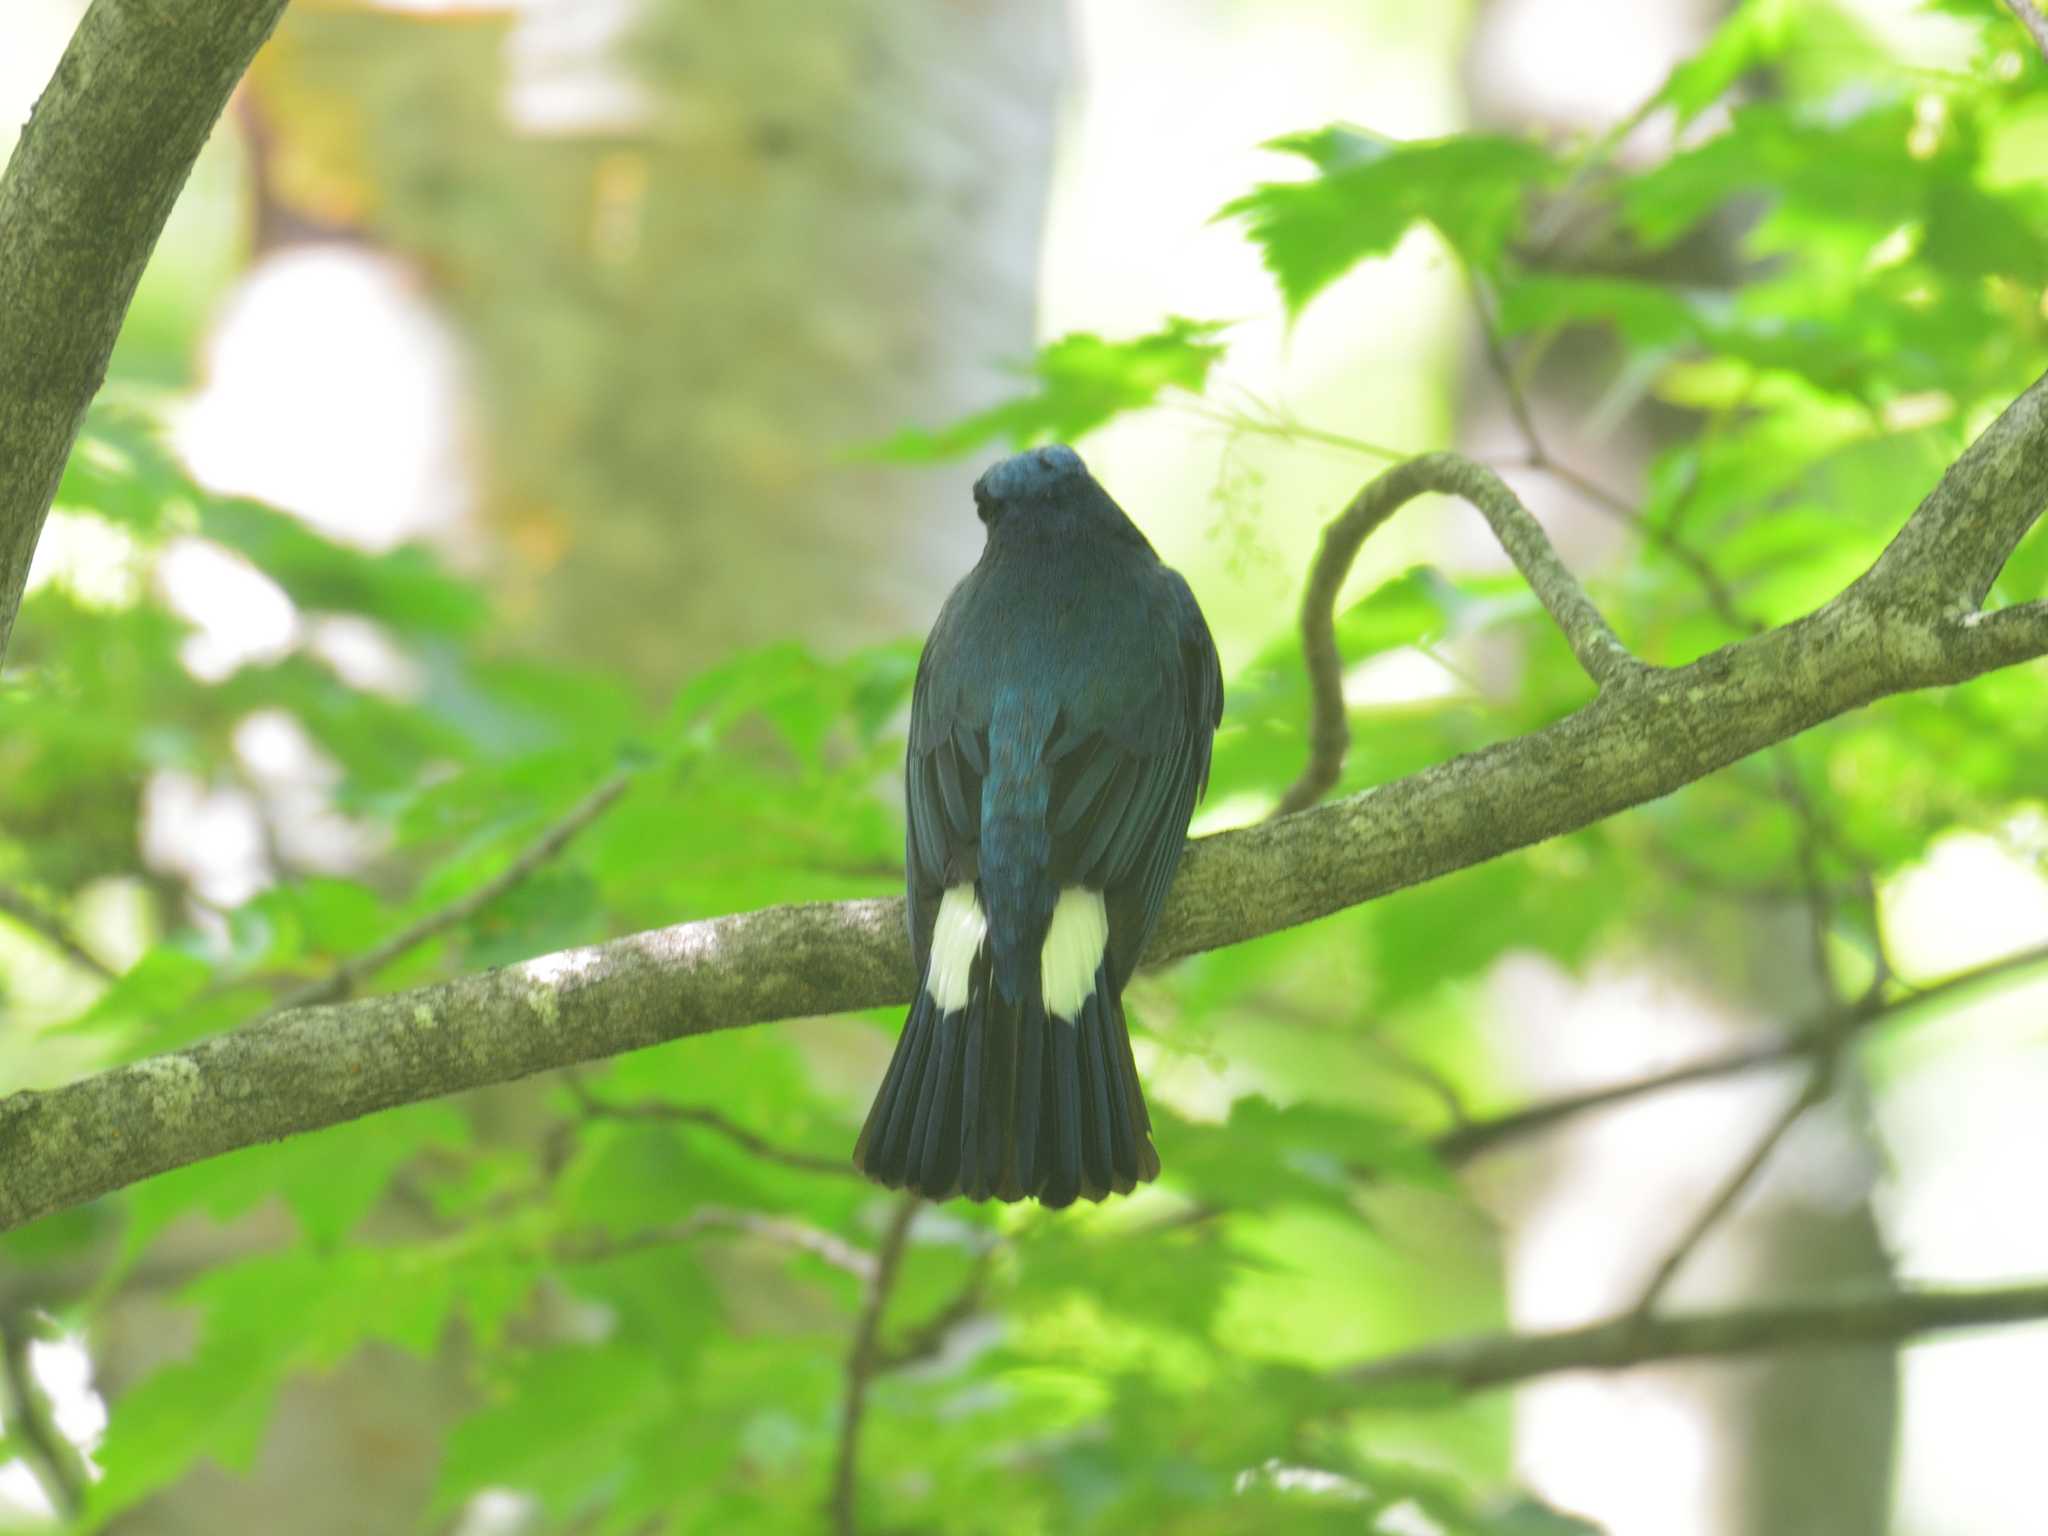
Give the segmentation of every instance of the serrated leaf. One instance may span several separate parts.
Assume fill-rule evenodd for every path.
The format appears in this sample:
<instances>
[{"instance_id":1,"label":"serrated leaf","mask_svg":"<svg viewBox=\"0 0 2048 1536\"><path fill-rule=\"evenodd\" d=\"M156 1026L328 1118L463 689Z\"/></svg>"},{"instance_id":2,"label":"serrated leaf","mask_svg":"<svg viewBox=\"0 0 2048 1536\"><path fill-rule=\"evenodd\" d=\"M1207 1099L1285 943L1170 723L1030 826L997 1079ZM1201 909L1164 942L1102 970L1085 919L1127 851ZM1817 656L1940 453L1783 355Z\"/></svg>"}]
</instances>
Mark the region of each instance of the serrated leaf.
<instances>
[{"instance_id":1,"label":"serrated leaf","mask_svg":"<svg viewBox=\"0 0 2048 1536\"><path fill-rule=\"evenodd\" d=\"M1025 371L1036 387L1029 393L939 429L909 429L863 451L867 456L903 462L955 458L993 441L1020 448L1036 441L1076 441L1119 415L1151 406L1170 388L1198 394L1226 348L1215 340L1226 324L1172 316L1160 330L1121 342L1084 332L1071 333L1045 345Z\"/></svg>"},{"instance_id":2,"label":"serrated leaf","mask_svg":"<svg viewBox=\"0 0 2048 1536\"><path fill-rule=\"evenodd\" d=\"M1517 222L1528 190L1552 174L1552 162L1539 147L1522 140L1476 134L1402 143L1341 126L1274 140L1267 147L1306 158L1319 173L1304 181L1265 184L1226 205L1219 216L1241 219L1277 281L1290 314L1296 316L1315 295L1364 260L1388 254L1413 224L1428 221L1476 271L1492 273Z\"/></svg>"}]
</instances>

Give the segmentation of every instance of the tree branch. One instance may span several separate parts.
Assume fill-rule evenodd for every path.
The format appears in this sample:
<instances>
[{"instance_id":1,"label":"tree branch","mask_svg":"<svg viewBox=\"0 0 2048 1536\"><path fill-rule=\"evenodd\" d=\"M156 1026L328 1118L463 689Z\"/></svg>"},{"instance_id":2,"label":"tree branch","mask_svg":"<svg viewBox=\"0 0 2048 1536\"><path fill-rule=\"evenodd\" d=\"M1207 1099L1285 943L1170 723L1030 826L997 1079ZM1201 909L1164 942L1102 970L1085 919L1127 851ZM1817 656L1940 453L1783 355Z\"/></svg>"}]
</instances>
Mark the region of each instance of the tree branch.
<instances>
[{"instance_id":1,"label":"tree branch","mask_svg":"<svg viewBox=\"0 0 2048 1536\"><path fill-rule=\"evenodd\" d=\"M2007 6L2031 36L2044 57L2048 57L2048 18L2029 0L2006 0Z\"/></svg>"},{"instance_id":2,"label":"tree branch","mask_svg":"<svg viewBox=\"0 0 2048 1536\"><path fill-rule=\"evenodd\" d=\"M27 893L10 886L0 886L0 911L36 934L76 965L100 979L110 981L118 978L118 973L90 951L62 919Z\"/></svg>"},{"instance_id":3,"label":"tree branch","mask_svg":"<svg viewBox=\"0 0 2048 1536\"><path fill-rule=\"evenodd\" d=\"M1537 1333L1488 1335L1452 1341L1364 1363L1342 1374L1342 1381L1366 1389L1435 1387L1466 1393L1574 1370L1613 1371L1653 1362L1777 1351L1894 1344L1936 1332L2048 1319L2048 1283L1994 1289L1910 1290L1867 1296L1648 1318L1631 1313L1577 1328Z\"/></svg>"},{"instance_id":4,"label":"tree branch","mask_svg":"<svg viewBox=\"0 0 2048 1536\"><path fill-rule=\"evenodd\" d=\"M834 1536L854 1536L858 1528L857 1494L860 1439L869 1385L884 1363L879 1328L907 1246L910 1227L923 1198L912 1193L898 1198L881 1242L849 1353L829 1508Z\"/></svg>"},{"instance_id":5,"label":"tree branch","mask_svg":"<svg viewBox=\"0 0 2048 1536\"><path fill-rule=\"evenodd\" d=\"M1650 1275L1632 1308L1633 1316L1649 1317L1676 1277L1714 1227L1732 1210L1758 1177L1795 1125L1830 1093L1833 1077L1825 1054L1816 1061L1799 1093L1774 1117L1741 1162L1728 1173Z\"/></svg>"},{"instance_id":6,"label":"tree branch","mask_svg":"<svg viewBox=\"0 0 2048 1536\"><path fill-rule=\"evenodd\" d=\"M877 1275L879 1260L828 1231L793 1220L754 1210L704 1206L677 1222L620 1235L569 1239L556 1248L555 1257L566 1263L593 1262L652 1249L688 1243L709 1232L726 1231L757 1237L804 1252L867 1283Z\"/></svg>"},{"instance_id":7,"label":"tree branch","mask_svg":"<svg viewBox=\"0 0 2048 1536\"><path fill-rule=\"evenodd\" d=\"M1533 1104L1495 1117L1458 1122L1436 1138L1432 1149L1447 1165L1457 1165L1523 1137L1541 1133L1578 1116L1647 1095L1802 1060L1875 1025L1914 1010L1950 1000L1965 991L2048 963L2048 945L2041 945L1987 962L1884 1001L1866 997L1832 1020L1822 1018L1776 1040L1688 1063L1668 1070Z\"/></svg>"},{"instance_id":8,"label":"tree branch","mask_svg":"<svg viewBox=\"0 0 2048 1536\"><path fill-rule=\"evenodd\" d=\"M371 949L340 963L328 977L297 989L278 1006L281 1011L347 998L361 982L398 958L471 917L531 875L560 852L579 833L620 798L635 779L632 770L616 770L541 834L496 876L425 916Z\"/></svg>"},{"instance_id":9,"label":"tree branch","mask_svg":"<svg viewBox=\"0 0 2048 1536\"><path fill-rule=\"evenodd\" d=\"M1540 525L1493 471L1456 453L1430 453L1393 466L1367 485L1324 531L1302 602L1300 624L1313 698L1311 756L1300 777L1283 798L1275 814L1284 816L1316 804L1336 781L1349 745L1348 719L1342 696L1342 663L1335 637L1335 607L1339 592L1364 541L1405 504L1427 491L1459 496L1478 509L1571 646L1584 671L1601 687L1646 675L1650 669L1630 655L1561 561Z\"/></svg>"},{"instance_id":10,"label":"tree branch","mask_svg":"<svg viewBox=\"0 0 2048 1536\"><path fill-rule=\"evenodd\" d=\"M55 1423L48 1397L35 1377L29 1352L37 1331L34 1319L28 1313L16 1313L0 1318L0 1386L4 1386L4 1403L0 1403L0 1422L61 1519L73 1520L81 1509L89 1478L78 1452Z\"/></svg>"},{"instance_id":11,"label":"tree branch","mask_svg":"<svg viewBox=\"0 0 2048 1536\"><path fill-rule=\"evenodd\" d=\"M1649 669L1558 722L1341 801L1191 843L1146 958L1151 965L1291 927L1590 824L1660 796L1842 713L1895 693L1961 681L2048 652L2048 601L1981 616L1928 594L1954 590L1952 577L1917 574L1895 554L1908 542L1936 560L2014 544L2036 515L2048 474L2048 378L2042 379L1990 426L1923 503L1878 566L1814 614L1672 669ZM240 1030L59 1087L0 1099L0 1231L197 1160L396 1106L723 1028L907 1002L914 986L900 898L779 907L685 923L393 995L286 1011ZM1955 531L1938 539L1912 531L1926 523Z\"/></svg>"},{"instance_id":12,"label":"tree branch","mask_svg":"<svg viewBox=\"0 0 2048 1536\"><path fill-rule=\"evenodd\" d=\"M583 1115L589 1118L692 1125L711 1131L760 1158L798 1171L856 1179L864 1178L849 1157L825 1157L777 1145L716 1110L704 1106L679 1104L663 1100L617 1102L599 1098L571 1075L564 1078Z\"/></svg>"},{"instance_id":13,"label":"tree branch","mask_svg":"<svg viewBox=\"0 0 2048 1536\"><path fill-rule=\"evenodd\" d=\"M253 55L277 23L286 0L94 0L36 105L0 181L0 443L0 656L4 656L41 529L84 413L98 389L142 271L198 153Z\"/></svg>"}]
</instances>

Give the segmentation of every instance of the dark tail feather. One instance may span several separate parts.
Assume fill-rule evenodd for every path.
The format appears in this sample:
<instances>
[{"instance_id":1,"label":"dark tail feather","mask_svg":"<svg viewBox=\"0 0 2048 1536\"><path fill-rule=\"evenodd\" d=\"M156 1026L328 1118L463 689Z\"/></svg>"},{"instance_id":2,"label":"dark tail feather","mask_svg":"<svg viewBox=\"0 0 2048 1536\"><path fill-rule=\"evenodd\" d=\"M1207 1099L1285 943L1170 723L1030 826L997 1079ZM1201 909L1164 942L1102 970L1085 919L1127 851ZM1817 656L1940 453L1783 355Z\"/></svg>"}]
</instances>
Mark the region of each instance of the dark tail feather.
<instances>
[{"instance_id":1,"label":"dark tail feather","mask_svg":"<svg viewBox=\"0 0 2048 1536\"><path fill-rule=\"evenodd\" d=\"M1012 1201L1035 1197L1052 1208L1127 1192L1160 1171L1119 1000L1109 995L1103 975L1075 1021L1048 1018L1035 997L1017 1005L995 993L983 971L974 977L968 1006L942 1017L927 992L916 999L853 1156L856 1167L885 1185L910 1189L937 1201L957 1195Z\"/></svg>"},{"instance_id":2,"label":"dark tail feather","mask_svg":"<svg viewBox=\"0 0 2048 1536\"><path fill-rule=\"evenodd\" d=\"M1034 1000L1019 1010L1017 1025L1017 1049L1014 1079L1017 1100L1013 1139L1014 1171L1014 1193L1005 1192L1003 1198L1013 1200L1037 1194L1044 1179L1048 1160L1041 1154L1047 1102L1047 1020L1043 1007Z\"/></svg>"},{"instance_id":3,"label":"dark tail feather","mask_svg":"<svg viewBox=\"0 0 2048 1536\"><path fill-rule=\"evenodd\" d=\"M1046 1026L1051 1039L1046 1061L1046 1114L1043 1133L1045 1181L1039 1197L1049 1208L1070 1205L1081 1192L1081 1077L1074 1024L1052 1017Z\"/></svg>"},{"instance_id":4,"label":"dark tail feather","mask_svg":"<svg viewBox=\"0 0 2048 1536\"><path fill-rule=\"evenodd\" d=\"M899 1187L906 1182L909 1148L923 1086L924 1069L935 1033L936 1011L929 994L921 991L913 1004L884 1079L853 1152L854 1165L886 1186Z\"/></svg>"},{"instance_id":5,"label":"dark tail feather","mask_svg":"<svg viewBox=\"0 0 2048 1536\"><path fill-rule=\"evenodd\" d=\"M913 1134L910 1161L918 1176L911 1186L935 1201L949 1198L958 1188L962 1125L967 1094L963 1074L963 1044L975 1006L972 1001L967 1008L941 1016L932 1064L927 1068L917 1131Z\"/></svg>"}]
</instances>

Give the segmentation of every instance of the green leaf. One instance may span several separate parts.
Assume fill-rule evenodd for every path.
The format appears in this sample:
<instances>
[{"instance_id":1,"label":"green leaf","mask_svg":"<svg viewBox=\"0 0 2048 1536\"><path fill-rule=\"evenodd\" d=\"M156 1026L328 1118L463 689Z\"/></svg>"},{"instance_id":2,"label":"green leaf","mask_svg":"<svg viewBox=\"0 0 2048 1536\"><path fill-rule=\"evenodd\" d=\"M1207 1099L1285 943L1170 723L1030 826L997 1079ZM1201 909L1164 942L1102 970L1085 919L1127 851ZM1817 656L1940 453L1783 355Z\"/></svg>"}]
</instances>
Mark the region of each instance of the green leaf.
<instances>
[{"instance_id":1,"label":"green leaf","mask_svg":"<svg viewBox=\"0 0 2048 1536\"><path fill-rule=\"evenodd\" d=\"M1388 254L1416 222L1429 222L1475 271L1492 274L1517 223L1528 191L1551 175L1552 163L1540 148L1520 139L1475 135L1402 143L1354 129L1335 126L1272 141L1267 147L1306 158L1318 173L1305 181L1265 184L1226 205L1220 216L1241 219L1278 282L1290 316L1297 315L1316 294L1364 260Z\"/></svg>"},{"instance_id":2,"label":"green leaf","mask_svg":"<svg viewBox=\"0 0 2048 1536\"><path fill-rule=\"evenodd\" d=\"M1089 332L1071 333L1044 346L1025 372L1036 386L1030 393L934 430L909 429L863 451L866 456L902 462L956 458L995 440L1020 448L1035 441L1076 441L1117 416L1153 405L1169 388L1200 394L1210 370L1226 349L1214 339L1225 329L1225 323L1173 317L1160 330L1125 341L1110 341Z\"/></svg>"},{"instance_id":3,"label":"green leaf","mask_svg":"<svg viewBox=\"0 0 2048 1536\"><path fill-rule=\"evenodd\" d=\"M1673 68L1655 101L1674 109L1681 130L1743 76L1776 58L1791 37L1794 8L1789 0L1745 0L1723 22L1703 49Z\"/></svg>"}]
</instances>

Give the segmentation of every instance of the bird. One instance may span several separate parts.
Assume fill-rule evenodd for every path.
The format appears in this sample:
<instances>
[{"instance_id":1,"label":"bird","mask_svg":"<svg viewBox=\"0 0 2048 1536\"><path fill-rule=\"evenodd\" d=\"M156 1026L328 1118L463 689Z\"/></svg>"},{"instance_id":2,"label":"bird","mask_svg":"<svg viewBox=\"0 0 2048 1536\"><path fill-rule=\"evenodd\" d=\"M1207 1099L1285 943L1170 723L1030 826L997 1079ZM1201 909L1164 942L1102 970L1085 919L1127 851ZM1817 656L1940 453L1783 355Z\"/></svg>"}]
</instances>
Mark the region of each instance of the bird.
<instances>
[{"instance_id":1,"label":"bird","mask_svg":"<svg viewBox=\"0 0 2048 1536\"><path fill-rule=\"evenodd\" d=\"M1050 1208L1129 1192L1161 1171L1121 998L1161 914L1196 803L1205 792L1224 693L1215 642L1195 597L1068 445L1034 447L993 464L972 488L985 539L982 556L946 600L922 650L913 688L905 771L907 922L919 988L852 1157L858 1169L881 1184L938 1200L1036 1200Z\"/></svg>"}]
</instances>

